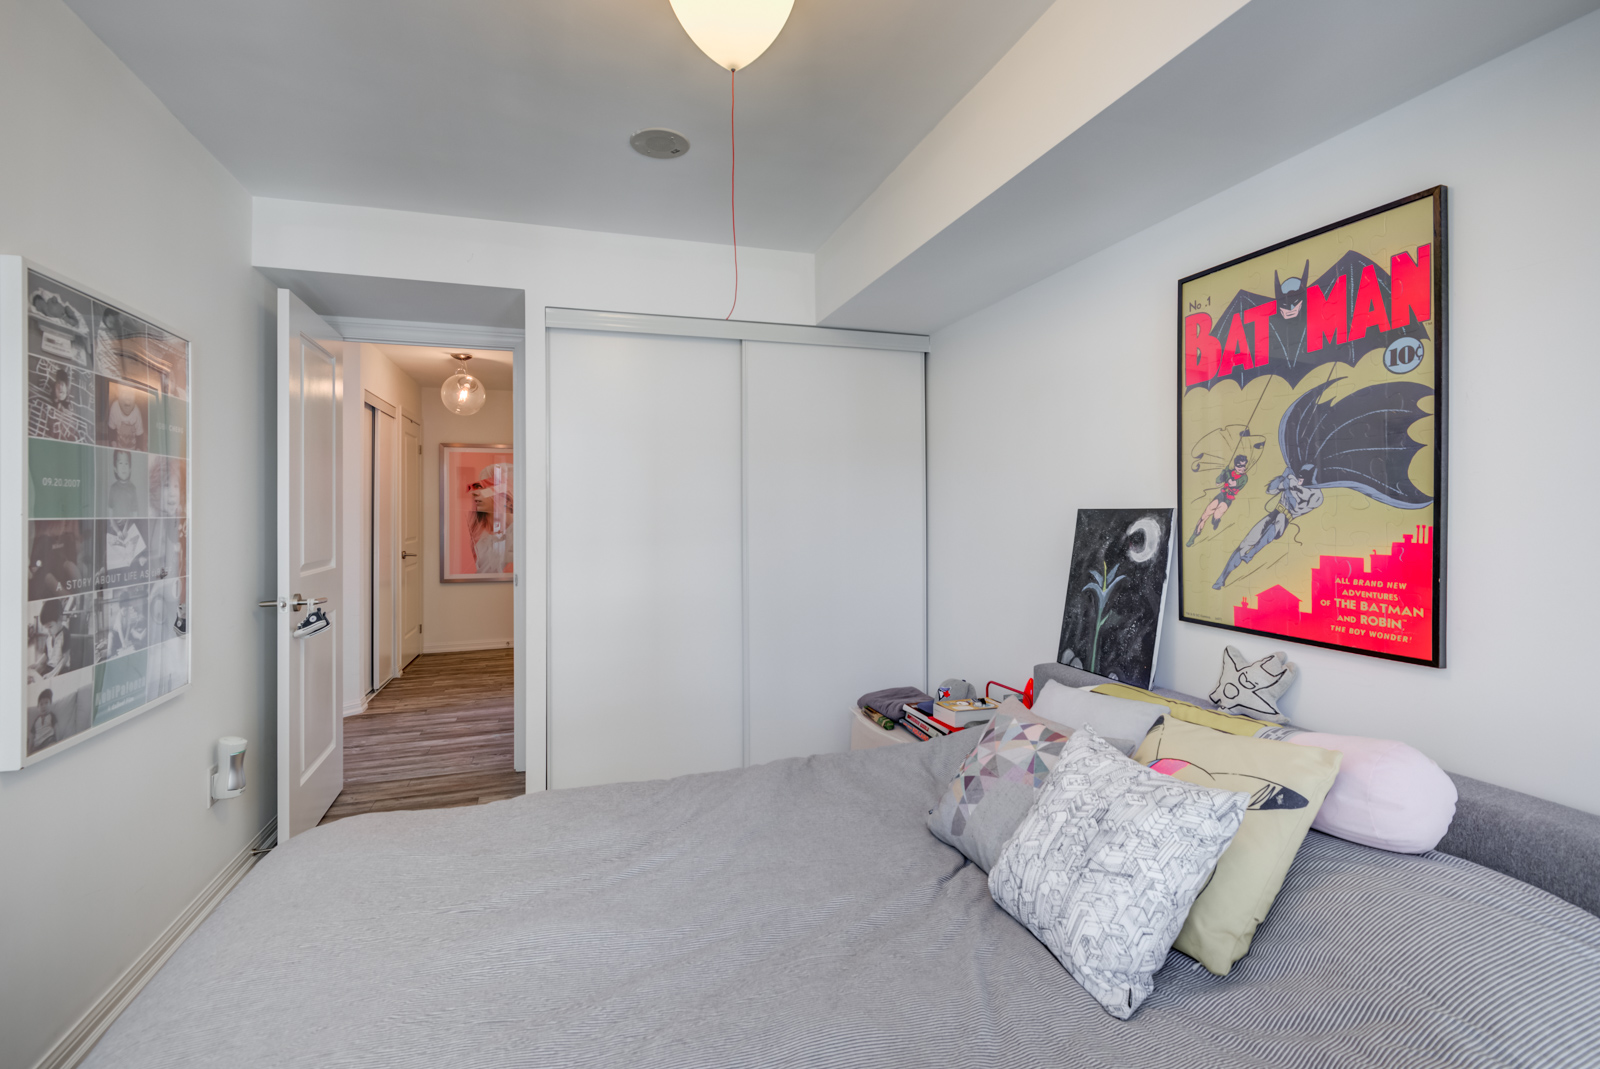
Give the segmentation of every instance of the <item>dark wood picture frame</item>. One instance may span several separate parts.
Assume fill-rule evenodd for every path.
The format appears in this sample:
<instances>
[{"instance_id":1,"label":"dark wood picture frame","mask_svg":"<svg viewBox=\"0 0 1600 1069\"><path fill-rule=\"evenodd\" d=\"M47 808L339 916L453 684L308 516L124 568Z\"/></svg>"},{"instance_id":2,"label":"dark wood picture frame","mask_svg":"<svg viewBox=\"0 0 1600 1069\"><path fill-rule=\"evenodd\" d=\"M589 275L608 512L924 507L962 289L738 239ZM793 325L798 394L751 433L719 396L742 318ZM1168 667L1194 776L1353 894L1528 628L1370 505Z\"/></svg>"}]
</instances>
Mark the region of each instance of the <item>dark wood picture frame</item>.
<instances>
[{"instance_id":1,"label":"dark wood picture frame","mask_svg":"<svg viewBox=\"0 0 1600 1069\"><path fill-rule=\"evenodd\" d=\"M1448 408L1448 301L1447 190L1441 184L1184 277L1177 284L1177 553L1180 620L1430 667L1445 665ZM1422 487L1426 451L1431 449L1431 486ZM1417 520L1413 534L1401 534L1409 519ZM1418 291L1421 278L1428 280L1426 301Z\"/></svg>"}]
</instances>

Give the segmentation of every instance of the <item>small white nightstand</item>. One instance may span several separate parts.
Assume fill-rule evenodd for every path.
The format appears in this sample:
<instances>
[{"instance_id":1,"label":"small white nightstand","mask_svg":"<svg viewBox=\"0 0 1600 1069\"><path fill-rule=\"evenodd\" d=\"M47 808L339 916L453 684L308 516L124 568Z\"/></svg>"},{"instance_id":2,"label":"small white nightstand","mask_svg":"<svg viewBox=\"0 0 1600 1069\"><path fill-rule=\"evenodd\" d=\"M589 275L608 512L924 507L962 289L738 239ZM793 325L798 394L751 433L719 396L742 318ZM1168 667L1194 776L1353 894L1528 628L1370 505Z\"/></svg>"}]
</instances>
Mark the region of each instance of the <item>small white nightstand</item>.
<instances>
[{"instance_id":1,"label":"small white nightstand","mask_svg":"<svg viewBox=\"0 0 1600 1069\"><path fill-rule=\"evenodd\" d=\"M861 750L920 741L902 727L897 726L891 731L887 731L868 719L859 707L851 712L851 750Z\"/></svg>"}]
</instances>

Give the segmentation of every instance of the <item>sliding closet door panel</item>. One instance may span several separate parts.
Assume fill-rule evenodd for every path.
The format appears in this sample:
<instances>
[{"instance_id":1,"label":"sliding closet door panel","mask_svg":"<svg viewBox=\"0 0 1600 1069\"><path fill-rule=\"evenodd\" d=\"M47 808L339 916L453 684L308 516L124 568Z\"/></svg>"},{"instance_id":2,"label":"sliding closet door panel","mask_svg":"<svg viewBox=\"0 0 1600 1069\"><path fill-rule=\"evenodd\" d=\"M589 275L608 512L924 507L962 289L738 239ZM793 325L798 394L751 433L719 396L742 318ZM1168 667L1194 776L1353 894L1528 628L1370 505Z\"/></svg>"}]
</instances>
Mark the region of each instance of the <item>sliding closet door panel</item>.
<instances>
[{"instance_id":1,"label":"sliding closet door panel","mask_svg":"<svg viewBox=\"0 0 1600 1069\"><path fill-rule=\"evenodd\" d=\"M550 331L550 785L555 788L654 778L736 767L742 760L742 655L739 342L661 336Z\"/></svg>"},{"instance_id":2,"label":"sliding closet door panel","mask_svg":"<svg viewBox=\"0 0 1600 1069\"><path fill-rule=\"evenodd\" d=\"M849 712L857 696L871 689L925 684L925 453L923 355L915 353L746 341L744 348L748 643L751 764L791 756L849 749Z\"/></svg>"}]
</instances>

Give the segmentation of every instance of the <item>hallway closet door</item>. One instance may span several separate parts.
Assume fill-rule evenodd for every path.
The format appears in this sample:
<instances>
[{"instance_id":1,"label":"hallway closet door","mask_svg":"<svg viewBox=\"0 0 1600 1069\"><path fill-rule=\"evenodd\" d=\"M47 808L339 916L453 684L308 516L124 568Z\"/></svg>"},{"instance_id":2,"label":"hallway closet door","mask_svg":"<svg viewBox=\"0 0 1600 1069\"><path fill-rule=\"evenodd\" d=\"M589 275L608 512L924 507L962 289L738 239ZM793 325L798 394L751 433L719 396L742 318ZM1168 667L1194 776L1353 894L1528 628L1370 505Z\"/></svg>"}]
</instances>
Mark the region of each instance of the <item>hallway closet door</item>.
<instances>
[{"instance_id":1,"label":"hallway closet door","mask_svg":"<svg viewBox=\"0 0 1600 1069\"><path fill-rule=\"evenodd\" d=\"M375 506L373 473L375 469L375 444L377 411L369 402L362 405L362 491L363 495L360 566L361 577L360 594L361 598L359 656L359 670L360 690L363 697L375 691L376 666L374 648L374 569L372 563Z\"/></svg>"},{"instance_id":2,"label":"hallway closet door","mask_svg":"<svg viewBox=\"0 0 1600 1069\"><path fill-rule=\"evenodd\" d=\"M402 414L400 424L400 467L399 640L400 652L397 669L400 673L423 649L423 584L422 561L423 538L422 469L422 429L419 423Z\"/></svg>"},{"instance_id":3,"label":"hallway closet door","mask_svg":"<svg viewBox=\"0 0 1600 1069\"><path fill-rule=\"evenodd\" d=\"M742 657L740 343L684 337L553 330L548 333L550 417L549 610L549 785L554 788L663 777L739 766L742 759Z\"/></svg>"},{"instance_id":4,"label":"hallway closet door","mask_svg":"<svg viewBox=\"0 0 1600 1069\"><path fill-rule=\"evenodd\" d=\"M749 341L744 343L744 445L747 583L748 763L849 749L850 711L857 696L874 689L926 683L924 355L919 352Z\"/></svg>"},{"instance_id":5,"label":"hallway closet door","mask_svg":"<svg viewBox=\"0 0 1600 1069\"><path fill-rule=\"evenodd\" d=\"M397 419L395 415L377 409L375 416L373 479L373 539L372 543L373 595L373 689L378 690L397 675L395 618L397 566L396 530L395 526L398 448Z\"/></svg>"}]
</instances>

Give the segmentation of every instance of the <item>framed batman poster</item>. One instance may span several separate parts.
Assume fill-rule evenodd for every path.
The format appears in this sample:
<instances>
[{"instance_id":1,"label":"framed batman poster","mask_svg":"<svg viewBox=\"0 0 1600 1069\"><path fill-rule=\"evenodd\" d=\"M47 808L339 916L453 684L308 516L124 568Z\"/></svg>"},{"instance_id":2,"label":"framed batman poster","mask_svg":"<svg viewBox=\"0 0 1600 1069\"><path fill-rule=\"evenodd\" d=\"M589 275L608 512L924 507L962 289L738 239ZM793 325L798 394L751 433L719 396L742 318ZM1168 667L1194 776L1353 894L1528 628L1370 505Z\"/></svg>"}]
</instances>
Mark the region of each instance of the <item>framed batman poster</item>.
<instances>
[{"instance_id":1,"label":"framed batman poster","mask_svg":"<svg viewBox=\"0 0 1600 1069\"><path fill-rule=\"evenodd\" d=\"M1446 191L1441 185L1185 278L1179 284L1179 512L1177 540L1181 619L1440 668L1444 661L1446 350Z\"/></svg>"},{"instance_id":2,"label":"framed batman poster","mask_svg":"<svg viewBox=\"0 0 1600 1069\"><path fill-rule=\"evenodd\" d=\"M127 721L186 689L190 680L190 501L190 344L184 337L129 307L13 256L0 256L0 368L12 387L0 391L0 558L0 650L0 695L0 771L43 760Z\"/></svg>"}]
</instances>

